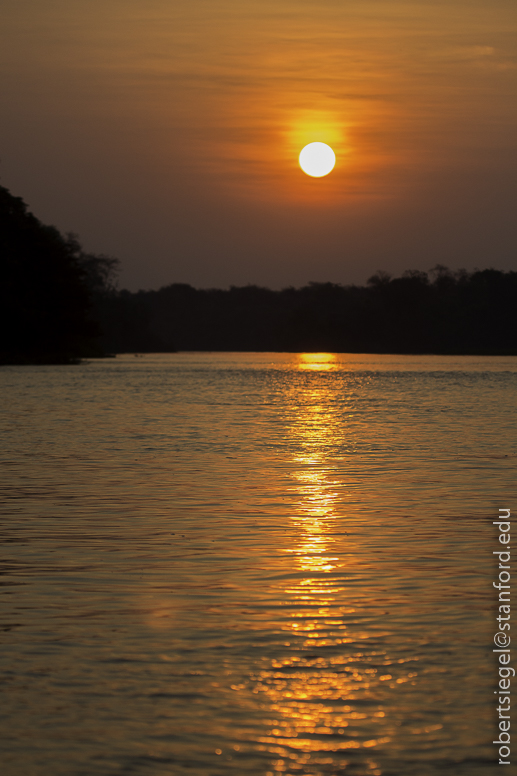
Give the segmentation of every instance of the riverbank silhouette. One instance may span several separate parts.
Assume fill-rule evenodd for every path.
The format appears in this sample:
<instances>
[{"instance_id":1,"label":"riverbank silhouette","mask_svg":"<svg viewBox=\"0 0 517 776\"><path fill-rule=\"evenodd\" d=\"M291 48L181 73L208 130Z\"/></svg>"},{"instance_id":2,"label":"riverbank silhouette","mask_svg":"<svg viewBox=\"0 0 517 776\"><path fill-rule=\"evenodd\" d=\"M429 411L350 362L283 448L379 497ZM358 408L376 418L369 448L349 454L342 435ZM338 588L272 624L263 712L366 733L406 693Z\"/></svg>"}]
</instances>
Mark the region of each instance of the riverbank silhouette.
<instances>
[{"instance_id":1,"label":"riverbank silhouette","mask_svg":"<svg viewBox=\"0 0 517 776\"><path fill-rule=\"evenodd\" d=\"M513 313L517 299L517 272L492 269L453 271L439 264L428 272L411 270L396 278L380 270L363 286L313 282L303 287L274 290L253 285L223 289L197 289L185 283L174 283L156 290L132 292L116 289L115 280L120 262L116 258L84 252L75 234L62 235L55 227L43 225L29 210L23 200L0 186L0 247L2 282L0 286L0 364L70 364L84 358L127 352L221 351L330 352L420 354L517 355L517 324Z\"/></svg>"}]
</instances>

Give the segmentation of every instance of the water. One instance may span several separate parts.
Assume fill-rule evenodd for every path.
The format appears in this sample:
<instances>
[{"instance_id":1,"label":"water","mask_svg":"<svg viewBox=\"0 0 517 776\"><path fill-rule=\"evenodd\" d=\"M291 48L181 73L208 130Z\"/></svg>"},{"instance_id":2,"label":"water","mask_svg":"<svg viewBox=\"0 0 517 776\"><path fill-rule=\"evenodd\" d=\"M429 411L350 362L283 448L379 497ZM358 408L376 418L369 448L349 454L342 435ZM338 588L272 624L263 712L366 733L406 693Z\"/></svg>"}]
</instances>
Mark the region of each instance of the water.
<instances>
[{"instance_id":1,"label":"water","mask_svg":"<svg viewBox=\"0 0 517 776\"><path fill-rule=\"evenodd\" d=\"M496 510L515 506L517 358L181 353L94 361L71 367L4 367L0 370L1 416L2 581L1 586L2 772L10 776L180 775L201 776L340 776L472 775L496 773L493 634L496 611L493 581Z\"/></svg>"}]
</instances>

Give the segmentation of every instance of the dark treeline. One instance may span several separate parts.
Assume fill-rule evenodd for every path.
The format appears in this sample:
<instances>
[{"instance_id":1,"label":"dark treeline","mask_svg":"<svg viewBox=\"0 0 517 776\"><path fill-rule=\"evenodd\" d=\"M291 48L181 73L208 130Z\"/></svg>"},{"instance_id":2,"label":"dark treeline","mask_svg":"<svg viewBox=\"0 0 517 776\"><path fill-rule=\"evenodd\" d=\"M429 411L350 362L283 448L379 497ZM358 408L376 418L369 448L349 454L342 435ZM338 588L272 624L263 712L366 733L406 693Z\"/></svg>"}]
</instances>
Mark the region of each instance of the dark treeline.
<instances>
[{"instance_id":1,"label":"dark treeline","mask_svg":"<svg viewBox=\"0 0 517 776\"><path fill-rule=\"evenodd\" d=\"M308 351L465 354L517 354L517 326L514 313L517 299L517 272L504 272L491 269L471 272L450 270L439 265L429 272L409 271L397 279L379 271L364 287L319 283L276 291L255 286L233 287L228 290L199 290L185 284L173 284L156 291L112 291L98 298L97 314L104 332L102 347L111 352L152 352L180 350L261 351Z\"/></svg>"}]
</instances>

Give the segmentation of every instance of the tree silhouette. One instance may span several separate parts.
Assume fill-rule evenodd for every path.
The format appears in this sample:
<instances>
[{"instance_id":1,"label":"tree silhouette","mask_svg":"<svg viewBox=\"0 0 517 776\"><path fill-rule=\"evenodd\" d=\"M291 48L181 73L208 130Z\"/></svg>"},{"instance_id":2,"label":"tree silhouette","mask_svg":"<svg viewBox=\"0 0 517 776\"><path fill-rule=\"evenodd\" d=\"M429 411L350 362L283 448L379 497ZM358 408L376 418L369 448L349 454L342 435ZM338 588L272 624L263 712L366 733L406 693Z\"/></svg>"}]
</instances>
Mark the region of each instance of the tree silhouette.
<instances>
[{"instance_id":1,"label":"tree silhouette","mask_svg":"<svg viewBox=\"0 0 517 776\"><path fill-rule=\"evenodd\" d=\"M94 292L108 283L115 267L115 260L85 254L74 235L62 236L56 228L44 225L30 212L22 199L14 196L5 187L0 187L0 364L46 363L70 363L83 356L103 355L98 340L100 333L99 325L91 317L92 299Z\"/></svg>"}]
</instances>

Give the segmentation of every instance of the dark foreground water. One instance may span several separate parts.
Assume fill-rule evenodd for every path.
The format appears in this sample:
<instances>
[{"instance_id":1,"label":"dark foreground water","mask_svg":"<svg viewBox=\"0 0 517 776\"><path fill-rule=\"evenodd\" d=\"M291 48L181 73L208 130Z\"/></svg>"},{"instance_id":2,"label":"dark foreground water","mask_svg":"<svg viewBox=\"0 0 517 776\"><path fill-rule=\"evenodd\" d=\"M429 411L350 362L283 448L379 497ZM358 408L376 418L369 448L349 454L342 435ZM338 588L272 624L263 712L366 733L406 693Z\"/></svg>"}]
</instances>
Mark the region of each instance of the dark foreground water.
<instances>
[{"instance_id":1,"label":"dark foreground water","mask_svg":"<svg viewBox=\"0 0 517 776\"><path fill-rule=\"evenodd\" d=\"M0 368L1 422L1 582L0 593L2 773L11 776L181 775L200 776L373 776L482 775L500 772L494 747L496 678L492 647L496 609L493 575L497 509L515 507L517 358L419 357L269 354L178 354L140 357L126 356L69 367Z\"/></svg>"}]
</instances>

